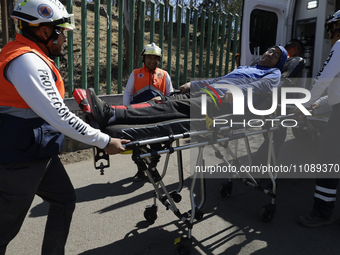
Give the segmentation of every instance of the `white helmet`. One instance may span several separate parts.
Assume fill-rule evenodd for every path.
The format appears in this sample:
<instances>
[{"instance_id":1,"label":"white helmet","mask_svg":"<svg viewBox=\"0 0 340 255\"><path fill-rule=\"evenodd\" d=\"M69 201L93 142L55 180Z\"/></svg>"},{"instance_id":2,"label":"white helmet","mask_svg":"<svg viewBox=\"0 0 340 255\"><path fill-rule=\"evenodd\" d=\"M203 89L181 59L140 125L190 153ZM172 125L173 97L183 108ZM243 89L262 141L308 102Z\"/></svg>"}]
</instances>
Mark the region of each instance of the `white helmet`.
<instances>
[{"instance_id":1,"label":"white helmet","mask_svg":"<svg viewBox=\"0 0 340 255\"><path fill-rule=\"evenodd\" d=\"M340 10L338 10L338 11L333 14L332 14L327 17L325 26L326 30L328 33L333 32L332 29L333 28L332 24L336 22L340 22Z\"/></svg>"},{"instance_id":2,"label":"white helmet","mask_svg":"<svg viewBox=\"0 0 340 255\"><path fill-rule=\"evenodd\" d=\"M67 30L71 30L75 29L74 16L73 14L69 14L62 3L58 0L18 0L14 8L11 18L16 20L20 20L26 22L31 26L36 26L41 23L49 23L56 26L64 28Z\"/></svg>"},{"instance_id":3,"label":"white helmet","mask_svg":"<svg viewBox=\"0 0 340 255\"><path fill-rule=\"evenodd\" d=\"M141 56L148 55L155 55L161 57L162 57L162 52L161 48L156 45L155 43L150 43L152 44L147 44L144 48L141 53Z\"/></svg>"}]
</instances>

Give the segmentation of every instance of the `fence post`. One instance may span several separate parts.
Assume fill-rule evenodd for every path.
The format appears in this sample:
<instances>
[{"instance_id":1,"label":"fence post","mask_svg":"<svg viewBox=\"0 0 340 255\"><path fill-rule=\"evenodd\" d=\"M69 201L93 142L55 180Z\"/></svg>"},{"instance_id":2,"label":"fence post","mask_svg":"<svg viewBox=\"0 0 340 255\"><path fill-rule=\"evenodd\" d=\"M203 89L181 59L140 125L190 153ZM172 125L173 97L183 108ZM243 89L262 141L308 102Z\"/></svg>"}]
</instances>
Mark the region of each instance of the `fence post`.
<instances>
[{"instance_id":1,"label":"fence post","mask_svg":"<svg viewBox=\"0 0 340 255\"><path fill-rule=\"evenodd\" d=\"M129 71L128 69L129 74L132 73L133 69L134 57L134 49L133 51L134 45L134 22L135 8L135 4L134 0L130 0L130 15L129 26L130 24L129 31L130 29L129 34Z\"/></svg>"},{"instance_id":2,"label":"fence post","mask_svg":"<svg viewBox=\"0 0 340 255\"><path fill-rule=\"evenodd\" d=\"M60 69L60 57L55 57L54 61L57 68Z\"/></svg>"},{"instance_id":3,"label":"fence post","mask_svg":"<svg viewBox=\"0 0 340 255\"><path fill-rule=\"evenodd\" d=\"M82 0L81 5L81 28L82 48L82 75L81 73L82 79L82 87L83 89L87 89L87 0Z\"/></svg>"},{"instance_id":4,"label":"fence post","mask_svg":"<svg viewBox=\"0 0 340 255\"><path fill-rule=\"evenodd\" d=\"M106 77L106 94L111 94L111 79L112 59L112 48L111 50L112 44L112 0L107 0L107 13L108 17L107 38L107 58ZM121 93L121 91L119 92L118 90L118 93Z\"/></svg>"},{"instance_id":5,"label":"fence post","mask_svg":"<svg viewBox=\"0 0 340 255\"><path fill-rule=\"evenodd\" d=\"M177 33L176 38L177 36L176 54L176 64L175 81L175 88L177 89L179 86L180 67L180 61L181 43L181 23L182 11L182 7L183 6L179 5L177 7L177 20L176 18L177 26Z\"/></svg>"},{"instance_id":6,"label":"fence post","mask_svg":"<svg viewBox=\"0 0 340 255\"><path fill-rule=\"evenodd\" d=\"M120 91L122 90L122 86L123 68L123 25L123 20L124 4L124 0L119 0L119 15L118 34L118 91Z\"/></svg>"},{"instance_id":7,"label":"fence post","mask_svg":"<svg viewBox=\"0 0 340 255\"><path fill-rule=\"evenodd\" d=\"M223 58L224 48L225 34L226 26L226 14L223 10L222 15L222 27L221 34L220 51L220 55L219 64L220 62L218 76L220 77L222 76Z\"/></svg>"},{"instance_id":8,"label":"fence post","mask_svg":"<svg viewBox=\"0 0 340 255\"><path fill-rule=\"evenodd\" d=\"M141 0L140 7L140 41L140 49L142 50L144 47L145 29L145 0ZM143 67L143 63L142 61L143 59L140 55L139 57L139 66L142 67Z\"/></svg>"},{"instance_id":9,"label":"fence post","mask_svg":"<svg viewBox=\"0 0 340 255\"><path fill-rule=\"evenodd\" d=\"M188 71L188 60L189 42L189 34L190 16L190 9L187 5L186 10L186 20L185 37L184 54L184 64L183 79L183 83L184 85L187 81Z\"/></svg>"},{"instance_id":10,"label":"fence post","mask_svg":"<svg viewBox=\"0 0 340 255\"><path fill-rule=\"evenodd\" d=\"M204 46L205 28L205 23L206 11L204 10L202 10L201 21L201 25L200 42L200 50L199 67L199 78L202 78L203 76L203 60Z\"/></svg>"},{"instance_id":11,"label":"fence post","mask_svg":"<svg viewBox=\"0 0 340 255\"><path fill-rule=\"evenodd\" d=\"M195 78L196 60L197 42L197 25L198 21L197 14L197 9L195 6L194 11L193 29L193 37L192 54L192 60L191 77L194 78Z\"/></svg>"},{"instance_id":12,"label":"fence post","mask_svg":"<svg viewBox=\"0 0 340 255\"><path fill-rule=\"evenodd\" d=\"M212 26L212 11L209 11L208 22L208 33L207 42L206 59L206 73L205 77L207 78L209 77L210 61L211 44L212 36L212 29L210 29Z\"/></svg>"},{"instance_id":13,"label":"fence post","mask_svg":"<svg viewBox=\"0 0 340 255\"><path fill-rule=\"evenodd\" d=\"M229 13L228 18L228 38L227 45L226 60L225 69L225 73L226 75L229 71L229 64L230 54L231 38L232 23L233 15Z\"/></svg>"},{"instance_id":14,"label":"fence post","mask_svg":"<svg viewBox=\"0 0 340 255\"><path fill-rule=\"evenodd\" d=\"M3 46L9 42L9 34L8 17L8 12L7 14L8 6L8 0L1 0L1 10L2 28L2 34Z\"/></svg>"},{"instance_id":15,"label":"fence post","mask_svg":"<svg viewBox=\"0 0 340 255\"><path fill-rule=\"evenodd\" d=\"M217 77L216 76L216 72L217 56L218 41L219 33L220 20L220 15L217 11L216 13L215 28L214 44L213 59L212 77L213 78Z\"/></svg>"},{"instance_id":16,"label":"fence post","mask_svg":"<svg viewBox=\"0 0 340 255\"><path fill-rule=\"evenodd\" d=\"M150 43L154 42L155 26L155 2L152 0L150 2L151 6L151 10L150 25Z\"/></svg>"},{"instance_id":17,"label":"fence post","mask_svg":"<svg viewBox=\"0 0 340 255\"><path fill-rule=\"evenodd\" d=\"M159 46L162 50L162 54L163 52L164 34L164 3L162 2L160 2L160 6L159 23ZM163 66L163 58L160 61L159 66L162 70Z\"/></svg>"},{"instance_id":18,"label":"fence post","mask_svg":"<svg viewBox=\"0 0 340 255\"><path fill-rule=\"evenodd\" d=\"M173 5L171 4L169 4L169 24L168 41L168 58L167 71L171 78L172 64L171 66L172 58L172 48L173 30Z\"/></svg>"},{"instance_id":19,"label":"fence post","mask_svg":"<svg viewBox=\"0 0 340 255\"><path fill-rule=\"evenodd\" d=\"M100 42L99 38L100 30L99 32L100 16L100 7L99 0L95 0L94 6L95 22L95 33L94 41L95 39L94 48L94 85L95 93L98 94L99 94L99 59L100 58L99 54Z\"/></svg>"},{"instance_id":20,"label":"fence post","mask_svg":"<svg viewBox=\"0 0 340 255\"><path fill-rule=\"evenodd\" d=\"M68 53L68 85L68 93L69 97L72 97L72 95L74 88L74 67L73 58L74 60L73 53L73 31L68 31L67 37ZM67 3L67 9L68 13L72 13L72 0L68 0Z\"/></svg>"},{"instance_id":21,"label":"fence post","mask_svg":"<svg viewBox=\"0 0 340 255\"><path fill-rule=\"evenodd\" d=\"M238 14L235 14L234 32L233 48L232 65L232 71L235 67L235 59L237 46L238 28L239 18Z\"/></svg>"}]
</instances>

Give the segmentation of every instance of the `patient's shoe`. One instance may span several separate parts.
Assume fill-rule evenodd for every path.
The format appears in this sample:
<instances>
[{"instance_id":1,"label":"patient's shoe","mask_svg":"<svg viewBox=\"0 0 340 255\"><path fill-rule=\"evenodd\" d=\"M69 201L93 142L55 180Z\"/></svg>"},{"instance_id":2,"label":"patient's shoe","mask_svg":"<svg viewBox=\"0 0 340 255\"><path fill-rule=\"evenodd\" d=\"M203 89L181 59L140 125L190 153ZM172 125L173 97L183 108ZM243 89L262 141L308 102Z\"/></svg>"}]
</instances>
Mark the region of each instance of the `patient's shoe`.
<instances>
[{"instance_id":1,"label":"patient's shoe","mask_svg":"<svg viewBox=\"0 0 340 255\"><path fill-rule=\"evenodd\" d=\"M298 219L299 223L306 227L312 227L310 228L316 227L320 227L320 226L332 224L334 220L332 216L331 216L327 218L322 218L317 216L312 213L308 214L303 216L300 216Z\"/></svg>"},{"instance_id":2,"label":"patient's shoe","mask_svg":"<svg viewBox=\"0 0 340 255\"><path fill-rule=\"evenodd\" d=\"M114 113L114 109L107 103L103 101L99 98L97 97L93 88L88 88L86 91L87 98L89 102L89 104L91 108L91 112L94 118L97 122L99 126L100 129L106 127L110 118L113 117Z\"/></svg>"}]
</instances>

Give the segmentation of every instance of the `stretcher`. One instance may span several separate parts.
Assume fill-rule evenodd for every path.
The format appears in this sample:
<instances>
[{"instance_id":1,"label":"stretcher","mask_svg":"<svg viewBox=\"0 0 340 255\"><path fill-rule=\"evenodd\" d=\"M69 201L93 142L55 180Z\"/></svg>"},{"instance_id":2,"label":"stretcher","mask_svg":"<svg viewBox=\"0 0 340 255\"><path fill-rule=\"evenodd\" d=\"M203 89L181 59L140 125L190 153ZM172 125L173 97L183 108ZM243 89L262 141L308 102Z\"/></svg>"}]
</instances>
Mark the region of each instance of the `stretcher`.
<instances>
[{"instance_id":1,"label":"stretcher","mask_svg":"<svg viewBox=\"0 0 340 255\"><path fill-rule=\"evenodd\" d=\"M145 208L144 217L149 223L154 223L157 218L158 200L168 210L172 211L185 225L187 229L187 236L176 240L177 251L181 254L189 254L191 249L191 239L194 222L202 219L204 215L202 209L204 205L206 196L204 172L194 171L191 176L190 195L190 209L183 212L178 208L182 198L181 193L183 186L183 171L182 150L193 149L197 150L195 166L204 166L205 162L203 150L207 147L211 147L214 151L217 158L221 159L226 166L234 165L239 166L243 164L237 155L238 141L243 138L248 158L248 164L252 164L252 154L249 143L249 137L263 133L269 136L267 164L277 164L273 144L273 132L279 129L275 125L264 129L253 131L240 124L232 126L225 125L212 127L210 118L198 118L196 119L178 119L142 125L111 125L101 131L107 133L112 137L128 139L132 141L125 145L126 150L132 151L132 160L142 166L148 178L154 189L153 204ZM261 215L262 221L270 221L274 217L276 202L276 176L268 172L270 184L264 187L249 173L240 174L235 172L221 188L220 193L224 196L230 196L232 187L231 178L239 178L246 184L270 196L271 201L268 205L264 206ZM168 169L169 159L173 154L177 154L178 187L174 190L169 190L163 181ZM105 168L109 166L109 157L102 149L94 148L95 167L103 174ZM74 97L84 112L91 112L87 103L85 92L81 90L75 90ZM159 171L153 159L161 155L165 155L163 170ZM303 59L299 58L294 64L294 68L289 68L289 74L296 71L296 67L301 65ZM96 127L96 121L87 113L87 121ZM217 147L222 146L231 157L227 158ZM162 144L159 150L151 149L150 144ZM227 146L232 140L236 145L233 151ZM199 197L196 193L195 185L199 181ZM262 121L269 118L265 116L262 120L255 121ZM221 118L229 118L229 114ZM180 143L183 139L187 143ZM288 74L285 78L289 78Z\"/></svg>"}]
</instances>

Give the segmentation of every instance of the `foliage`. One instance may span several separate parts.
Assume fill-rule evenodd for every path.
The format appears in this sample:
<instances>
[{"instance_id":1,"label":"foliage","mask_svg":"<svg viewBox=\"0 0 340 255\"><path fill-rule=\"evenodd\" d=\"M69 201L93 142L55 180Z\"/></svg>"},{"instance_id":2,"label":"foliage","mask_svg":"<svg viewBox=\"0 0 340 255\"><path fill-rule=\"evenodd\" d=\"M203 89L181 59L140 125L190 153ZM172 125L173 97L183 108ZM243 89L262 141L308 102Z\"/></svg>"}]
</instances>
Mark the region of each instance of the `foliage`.
<instances>
[{"instance_id":1,"label":"foliage","mask_svg":"<svg viewBox=\"0 0 340 255\"><path fill-rule=\"evenodd\" d=\"M237 14L241 17L242 9L242 5L243 1L241 0L218 0L220 1L212 0L206 0L202 1L196 0L183 0L183 6L188 6L190 7L192 12L193 12L193 8L196 7L200 10L205 10L216 11ZM201 15L200 13L199 16Z\"/></svg>"}]
</instances>

